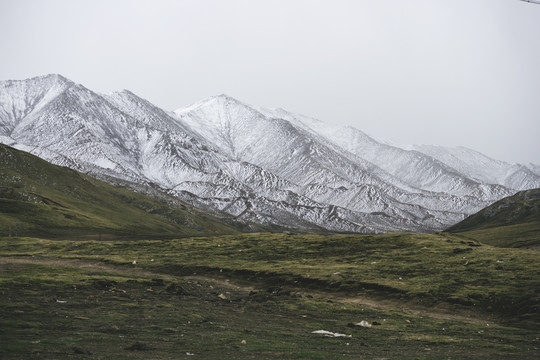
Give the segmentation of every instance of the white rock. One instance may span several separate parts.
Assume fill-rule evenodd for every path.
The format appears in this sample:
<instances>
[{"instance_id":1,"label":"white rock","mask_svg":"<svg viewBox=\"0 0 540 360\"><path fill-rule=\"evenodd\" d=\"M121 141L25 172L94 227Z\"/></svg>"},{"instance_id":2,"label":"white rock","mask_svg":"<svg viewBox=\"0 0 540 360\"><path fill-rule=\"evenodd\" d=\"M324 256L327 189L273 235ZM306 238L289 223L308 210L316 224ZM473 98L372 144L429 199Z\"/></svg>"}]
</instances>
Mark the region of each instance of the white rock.
<instances>
[{"instance_id":1,"label":"white rock","mask_svg":"<svg viewBox=\"0 0 540 360\"><path fill-rule=\"evenodd\" d=\"M339 333L336 333L324 330L318 330L311 333L316 334L321 334L328 337L345 337L350 338L353 336Z\"/></svg>"}]
</instances>

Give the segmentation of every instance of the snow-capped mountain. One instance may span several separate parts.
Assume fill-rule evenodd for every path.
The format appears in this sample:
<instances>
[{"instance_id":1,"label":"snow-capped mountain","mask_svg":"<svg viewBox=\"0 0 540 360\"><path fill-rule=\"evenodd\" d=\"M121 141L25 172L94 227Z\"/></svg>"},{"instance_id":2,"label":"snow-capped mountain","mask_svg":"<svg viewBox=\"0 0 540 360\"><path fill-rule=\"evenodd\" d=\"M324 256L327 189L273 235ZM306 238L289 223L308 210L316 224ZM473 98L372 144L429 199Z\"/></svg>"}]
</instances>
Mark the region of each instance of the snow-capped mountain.
<instances>
[{"instance_id":1,"label":"snow-capped mountain","mask_svg":"<svg viewBox=\"0 0 540 360\"><path fill-rule=\"evenodd\" d=\"M281 110L259 109L224 95L212 97L173 112L167 112L126 90L106 95L96 93L59 75L50 75L26 80L0 82L0 142L31 152L51 162L94 174L157 186L184 200L213 212L225 212L242 220L286 228L360 232L403 231L434 231L446 228L494 201L524 188L540 187L540 176L536 165L508 165L469 150L470 156L457 156L451 150L423 148L407 150L380 143L355 128L331 126L315 119ZM479 169L480 159L490 159Z\"/></svg>"}]
</instances>

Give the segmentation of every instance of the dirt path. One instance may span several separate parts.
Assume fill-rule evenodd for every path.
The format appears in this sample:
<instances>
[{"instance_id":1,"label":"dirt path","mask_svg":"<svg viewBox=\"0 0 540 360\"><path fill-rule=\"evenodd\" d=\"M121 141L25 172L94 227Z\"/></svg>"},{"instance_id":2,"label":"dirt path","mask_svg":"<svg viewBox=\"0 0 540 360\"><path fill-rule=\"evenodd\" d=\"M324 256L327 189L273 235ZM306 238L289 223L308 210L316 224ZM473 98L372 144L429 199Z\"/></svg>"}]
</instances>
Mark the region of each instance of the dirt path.
<instances>
[{"instance_id":1,"label":"dirt path","mask_svg":"<svg viewBox=\"0 0 540 360\"><path fill-rule=\"evenodd\" d=\"M107 264L102 262L96 261L73 259L43 258L25 257L0 257L0 265L7 264L31 264L51 266L59 266L72 267L84 270L95 271L95 270L112 273L152 279L157 278L165 280L190 280L210 282L224 287L248 293L257 289L247 284L240 284L225 278L216 278L198 275L186 276L178 276L170 274L153 272L138 268L135 263L132 267ZM0 274L3 272L0 269Z\"/></svg>"},{"instance_id":2,"label":"dirt path","mask_svg":"<svg viewBox=\"0 0 540 360\"><path fill-rule=\"evenodd\" d=\"M131 275L135 276L156 278L171 279L175 277L167 274L159 274L143 270L134 266L131 268L112 265L101 262L96 262L84 260L67 259L47 258L19 257L0 257L0 265L5 264L32 264L54 266L62 266L73 267L84 270L97 270L107 272Z\"/></svg>"},{"instance_id":3,"label":"dirt path","mask_svg":"<svg viewBox=\"0 0 540 360\"><path fill-rule=\"evenodd\" d=\"M136 264L131 267L113 265L94 261L71 259L20 257L0 257L0 265L7 264L32 264L52 266L63 266L72 267L84 270L96 270L113 273L148 278L158 278L166 280L193 280L207 282L243 293L248 293L265 287L265 283L254 283L237 279L230 279L225 276L207 276L201 275L179 276L148 271L138 268ZM304 296L311 296L318 299L359 306L364 306L375 309L382 310L397 311L412 315L429 317L444 320L456 320L473 323L496 325L493 320L481 317L466 309L459 309L449 304L442 304L435 307L428 307L409 301L399 301L394 299L376 298L371 298L360 296L353 297L342 294L307 290L300 288L292 288L287 286L286 289Z\"/></svg>"}]
</instances>

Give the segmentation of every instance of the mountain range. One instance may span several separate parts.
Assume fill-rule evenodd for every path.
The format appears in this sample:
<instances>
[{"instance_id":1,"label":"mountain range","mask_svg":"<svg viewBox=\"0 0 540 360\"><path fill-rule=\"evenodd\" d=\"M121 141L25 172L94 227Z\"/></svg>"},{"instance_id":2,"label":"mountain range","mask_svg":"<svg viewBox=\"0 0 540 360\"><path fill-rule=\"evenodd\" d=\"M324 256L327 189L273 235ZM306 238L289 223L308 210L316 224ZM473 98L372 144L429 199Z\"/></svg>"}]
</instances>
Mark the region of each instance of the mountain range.
<instances>
[{"instance_id":1,"label":"mountain range","mask_svg":"<svg viewBox=\"0 0 540 360\"><path fill-rule=\"evenodd\" d=\"M31 153L55 164L72 168L111 182L140 190L157 188L181 200L214 214L226 214L241 222L293 230L374 233L392 231L440 231L498 200L522 190L540 187L540 167L534 164L522 165L495 160L467 148L447 148L436 146L413 146L407 149L385 144L352 127L337 126L281 109L266 109L249 105L225 95L214 96L173 112L163 110L127 90L106 94L96 93L59 75L49 75L23 80L0 81L0 142Z\"/></svg>"}]
</instances>

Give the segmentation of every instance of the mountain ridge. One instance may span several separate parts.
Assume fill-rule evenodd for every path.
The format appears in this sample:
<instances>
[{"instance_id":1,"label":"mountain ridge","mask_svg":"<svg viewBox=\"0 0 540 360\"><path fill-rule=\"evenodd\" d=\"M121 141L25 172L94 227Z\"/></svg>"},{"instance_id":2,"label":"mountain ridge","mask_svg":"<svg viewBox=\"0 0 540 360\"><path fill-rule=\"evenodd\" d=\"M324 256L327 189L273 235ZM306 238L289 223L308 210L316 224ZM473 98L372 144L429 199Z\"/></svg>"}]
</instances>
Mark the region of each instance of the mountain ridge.
<instances>
[{"instance_id":1,"label":"mountain ridge","mask_svg":"<svg viewBox=\"0 0 540 360\"><path fill-rule=\"evenodd\" d=\"M249 105L224 94L207 98L187 107L169 113L126 89L103 96L60 76L49 75L25 80L0 82L0 142L31 152L55 163L100 176L118 178L159 187L179 198L216 213L224 211L244 221L301 230L320 229L343 232L439 231L522 187L540 185L540 177L534 171L536 165L532 164L518 171L510 184L515 188L480 181L469 174L420 151L410 151L378 142L358 129L331 126L303 115L294 114L282 109L268 110Z\"/></svg>"}]
</instances>

